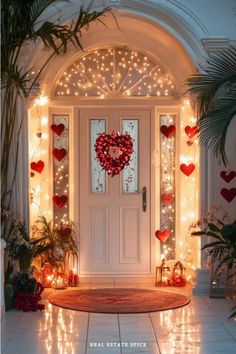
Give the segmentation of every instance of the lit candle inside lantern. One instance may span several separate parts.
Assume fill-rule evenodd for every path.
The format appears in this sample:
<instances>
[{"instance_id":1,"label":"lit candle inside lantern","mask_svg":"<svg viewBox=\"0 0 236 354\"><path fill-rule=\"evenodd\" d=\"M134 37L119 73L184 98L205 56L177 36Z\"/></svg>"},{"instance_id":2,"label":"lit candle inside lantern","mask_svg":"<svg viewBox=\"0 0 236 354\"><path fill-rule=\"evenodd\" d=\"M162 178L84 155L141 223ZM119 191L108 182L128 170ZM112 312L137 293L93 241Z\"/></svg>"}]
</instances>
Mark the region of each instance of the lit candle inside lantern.
<instances>
[{"instance_id":1,"label":"lit candle inside lantern","mask_svg":"<svg viewBox=\"0 0 236 354\"><path fill-rule=\"evenodd\" d=\"M55 289L61 289L65 288L64 281L65 280L61 277L57 277L55 280Z\"/></svg>"}]
</instances>

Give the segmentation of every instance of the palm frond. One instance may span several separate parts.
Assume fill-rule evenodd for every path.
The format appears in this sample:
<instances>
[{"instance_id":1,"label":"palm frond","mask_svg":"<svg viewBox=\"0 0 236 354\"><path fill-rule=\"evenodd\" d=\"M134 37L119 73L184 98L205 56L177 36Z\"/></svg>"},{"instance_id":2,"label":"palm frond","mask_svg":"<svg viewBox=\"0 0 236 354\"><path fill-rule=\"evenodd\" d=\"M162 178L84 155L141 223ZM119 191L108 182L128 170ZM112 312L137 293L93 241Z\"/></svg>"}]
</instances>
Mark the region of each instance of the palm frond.
<instances>
[{"instance_id":1,"label":"palm frond","mask_svg":"<svg viewBox=\"0 0 236 354\"><path fill-rule=\"evenodd\" d=\"M220 159L225 165L228 163L225 151L225 144L227 131L230 124L236 113L236 47L231 47L230 49L224 50L213 55L211 55L207 61L207 67L202 69L202 73L194 75L188 79L188 92L190 95L198 118L199 134L199 138L200 144L204 145L212 150L214 156Z\"/></svg>"}]
</instances>

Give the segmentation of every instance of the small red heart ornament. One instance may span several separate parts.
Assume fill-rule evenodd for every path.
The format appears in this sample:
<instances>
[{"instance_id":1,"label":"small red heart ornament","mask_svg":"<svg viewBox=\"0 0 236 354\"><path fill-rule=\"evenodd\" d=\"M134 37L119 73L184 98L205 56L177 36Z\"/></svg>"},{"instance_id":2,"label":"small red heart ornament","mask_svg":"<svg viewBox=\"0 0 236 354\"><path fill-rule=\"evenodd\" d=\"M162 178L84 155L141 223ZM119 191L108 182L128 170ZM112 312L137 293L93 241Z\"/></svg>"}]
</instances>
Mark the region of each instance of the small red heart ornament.
<instances>
[{"instance_id":1,"label":"small red heart ornament","mask_svg":"<svg viewBox=\"0 0 236 354\"><path fill-rule=\"evenodd\" d=\"M197 134L198 132L198 128L197 126L189 127L191 126L186 126L185 128L185 132L189 138L191 138Z\"/></svg>"},{"instance_id":2,"label":"small red heart ornament","mask_svg":"<svg viewBox=\"0 0 236 354\"><path fill-rule=\"evenodd\" d=\"M165 231L158 230L155 232L155 236L163 243L165 243L170 236L170 229L166 228L168 229L163 230Z\"/></svg>"},{"instance_id":3,"label":"small red heart ornament","mask_svg":"<svg viewBox=\"0 0 236 354\"><path fill-rule=\"evenodd\" d=\"M63 208L66 203L68 199L69 198L65 195L57 196L59 195L54 195L52 199L54 204L59 208Z\"/></svg>"},{"instance_id":4,"label":"small red heart ornament","mask_svg":"<svg viewBox=\"0 0 236 354\"><path fill-rule=\"evenodd\" d=\"M167 125L162 125L160 130L162 131L160 132L168 138L172 137L175 134L176 128L174 125L166 126Z\"/></svg>"},{"instance_id":5,"label":"small red heart ornament","mask_svg":"<svg viewBox=\"0 0 236 354\"><path fill-rule=\"evenodd\" d=\"M220 192L223 197L226 201L230 203L234 198L236 195L236 188L234 188L228 189L224 188L220 190L222 191Z\"/></svg>"},{"instance_id":6,"label":"small red heart ornament","mask_svg":"<svg viewBox=\"0 0 236 354\"><path fill-rule=\"evenodd\" d=\"M232 171L234 170L230 171L221 171L220 174L221 178L228 183L235 178L236 174L236 171Z\"/></svg>"},{"instance_id":7,"label":"small red heart ornament","mask_svg":"<svg viewBox=\"0 0 236 354\"><path fill-rule=\"evenodd\" d=\"M122 134L113 132L112 134L108 134L104 133L100 134L96 141L95 146L96 156L100 163L101 167L107 171L108 175L112 176L112 177L116 175L122 171L127 164L128 166L133 150L133 144L131 136L128 134ZM111 148L111 153L116 152L117 156L112 157L110 153Z\"/></svg>"},{"instance_id":8,"label":"small red heart ornament","mask_svg":"<svg viewBox=\"0 0 236 354\"><path fill-rule=\"evenodd\" d=\"M172 201L173 203L175 197L174 194L169 194L166 193L162 194L161 198L164 203L168 206L168 205L172 204Z\"/></svg>"},{"instance_id":9,"label":"small red heart ornament","mask_svg":"<svg viewBox=\"0 0 236 354\"><path fill-rule=\"evenodd\" d=\"M65 128L64 124L60 123L62 124L55 125L57 124L52 124L51 126L51 130L56 134L59 136L61 135Z\"/></svg>"},{"instance_id":10,"label":"small red heart ornament","mask_svg":"<svg viewBox=\"0 0 236 354\"><path fill-rule=\"evenodd\" d=\"M183 163L180 166L181 171L187 176L190 176L193 171L194 171L195 167L196 166L192 163L188 165L187 165Z\"/></svg>"},{"instance_id":11,"label":"small red heart ornament","mask_svg":"<svg viewBox=\"0 0 236 354\"><path fill-rule=\"evenodd\" d=\"M31 165L31 169L39 173L41 173L44 168L44 162L41 160L37 161L39 162L32 162Z\"/></svg>"},{"instance_id":12,"label":"small red heart ornament","mask_svg":"<svg viewBox=\"0 0 236 354\"><path fill-rule=\"evenodd\" d=\"M66 156L67 152L64 148L60 149L54 148L52 151L52 153L54 157L55 158L59 161L60 161Z\"/></svg>"}]
</instances>

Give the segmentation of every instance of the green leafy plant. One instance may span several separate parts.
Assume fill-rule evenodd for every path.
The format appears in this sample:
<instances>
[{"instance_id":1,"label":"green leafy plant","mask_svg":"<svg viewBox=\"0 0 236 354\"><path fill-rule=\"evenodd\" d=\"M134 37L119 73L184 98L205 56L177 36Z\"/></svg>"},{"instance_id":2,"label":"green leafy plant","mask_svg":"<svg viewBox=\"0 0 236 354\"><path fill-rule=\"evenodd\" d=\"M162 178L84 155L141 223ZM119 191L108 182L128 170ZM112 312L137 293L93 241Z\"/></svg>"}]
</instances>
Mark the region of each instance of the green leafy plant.
<instances>
[{"instance_id":1,"label":"green leafy plant","mask_svg":"<svg viewBox=\"0 0 236 354\"><path fill-rule=\"evenodd\" d=\"M5 274L6 283L11 281L11 277L18 267L19 267L20 272L30 272L32 262L39 256L53 248L53 244L50 239L45 236L38 237L36 238L30 237L27 227L25 223L18 220L11 214L7 212L7 217L5 223L5 232L2 236L6 243L6 250L7 262Z\"/></svg>"},{"instance_id":2,"label":"green leafy plant","mask_svg":"<svg viewBox=\"0 0 236 354\"><path fill-rule=\"evenodd\" d=\"M218 268L220 268L225 262L230 270L231 269L236 258L236 221L231 224L226 224L218 219L217 224L210 222L207 225L203 230L199 231L192 232L192 236L209 236L214 239L214 240L206 244L202 247L202 250L207 250L213 261L218 260Z\"/></svg>"},{"instance_id":3,"label":"green leafy plant","mask_svg":"<svg viewBox=\"0 0 236 354\"><path fill-rule=\"evenodd\" d=\"M2 184L1 193L1 205L9 210L11 204L12 192L16 177L19 145L19 138L21 133L21 129L25 116L18 111L18 104L19 100L28 98L42 72L54 56L66 53L70 45L76 46L82 49L81 38L82 30L87 28L90 23L94 21L102 22L101 17L111 9L106 8L100 11L92 11L93 0L85 7L81 5L80 10L75 15L77 18L68 25L58 25L59 18L54 22L50 21L46 16L46 10L59 3L67 3L67 0L2 0L1 5L1 14L2 18L1 27L1 84L2 102L1 111L2 115L1 136L1 180ZM32 79L29 75L33 68L25 68L25 63L22 57L25 50L31 46L38 46L41 42L44 44L49 54L46 60ZM13 160L13 171L9 168Z\"/></svg>"},{"instance_id":4,"label":"green leafy plant","mask_svg":"<svg viewBox=\"0 0 236 354\"><path fill-rule=\"evenodd\" d=\"M228 128L236 113L236 47L230 47L229 49L220 51L210 55L206 63L206 67L201 67L201 72L190 77L187 82L188 86L188 92L190 95L198 117L199 136L199 140L201 144L211 149L215 157L217 157L226 166L228 162L225 150L226 137Z\"/></svg>"},{"instance_id":5,"label":"green leafy plant","mask_svg":"<svg viewBox=\"0 0 236 354\"><path fill-rule=\"evenodd\" d=\"M65 262L66 255L69 254L73 255L77 258L78 250L78 241L79 239L77 230L75 224L71 221L54 226L53 225L52 221L48 221L43 215L35 223L37 229L36 233L37 237L46 238L52 247L41 255L42 264L47 263L51 264L53 267L57 265L58 262Z\"/></svg>"}]
</instances>

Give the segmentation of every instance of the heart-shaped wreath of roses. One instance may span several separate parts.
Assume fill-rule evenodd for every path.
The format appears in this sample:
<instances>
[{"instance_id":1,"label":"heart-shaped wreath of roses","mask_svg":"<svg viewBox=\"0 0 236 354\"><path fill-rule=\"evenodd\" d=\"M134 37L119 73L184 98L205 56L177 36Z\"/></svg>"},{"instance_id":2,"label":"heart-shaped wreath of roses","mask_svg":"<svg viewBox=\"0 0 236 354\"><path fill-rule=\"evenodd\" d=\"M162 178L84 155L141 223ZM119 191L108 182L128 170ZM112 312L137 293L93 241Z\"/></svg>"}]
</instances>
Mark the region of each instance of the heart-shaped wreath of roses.
<instances>
[{"instance_id":1,"label":"heart-shaped wreath of roses","mask_svg":"<svg viewBox=\"0 0 236 354\"><path fill-rule=\"evenodd\" d=\"M100 163L101 167L107 171L108 175L112 176L112 177L120 173L129 163L131 156L133 152L133 144L131 136L128 133L124 134L112 132L112 134L108 134L104 133L100 134L96 141L95 146L96 156ZM119 150L117 157L112 157L110 153L110 148L115 151L116 146Z\"/></svg>"}]
</instances>

